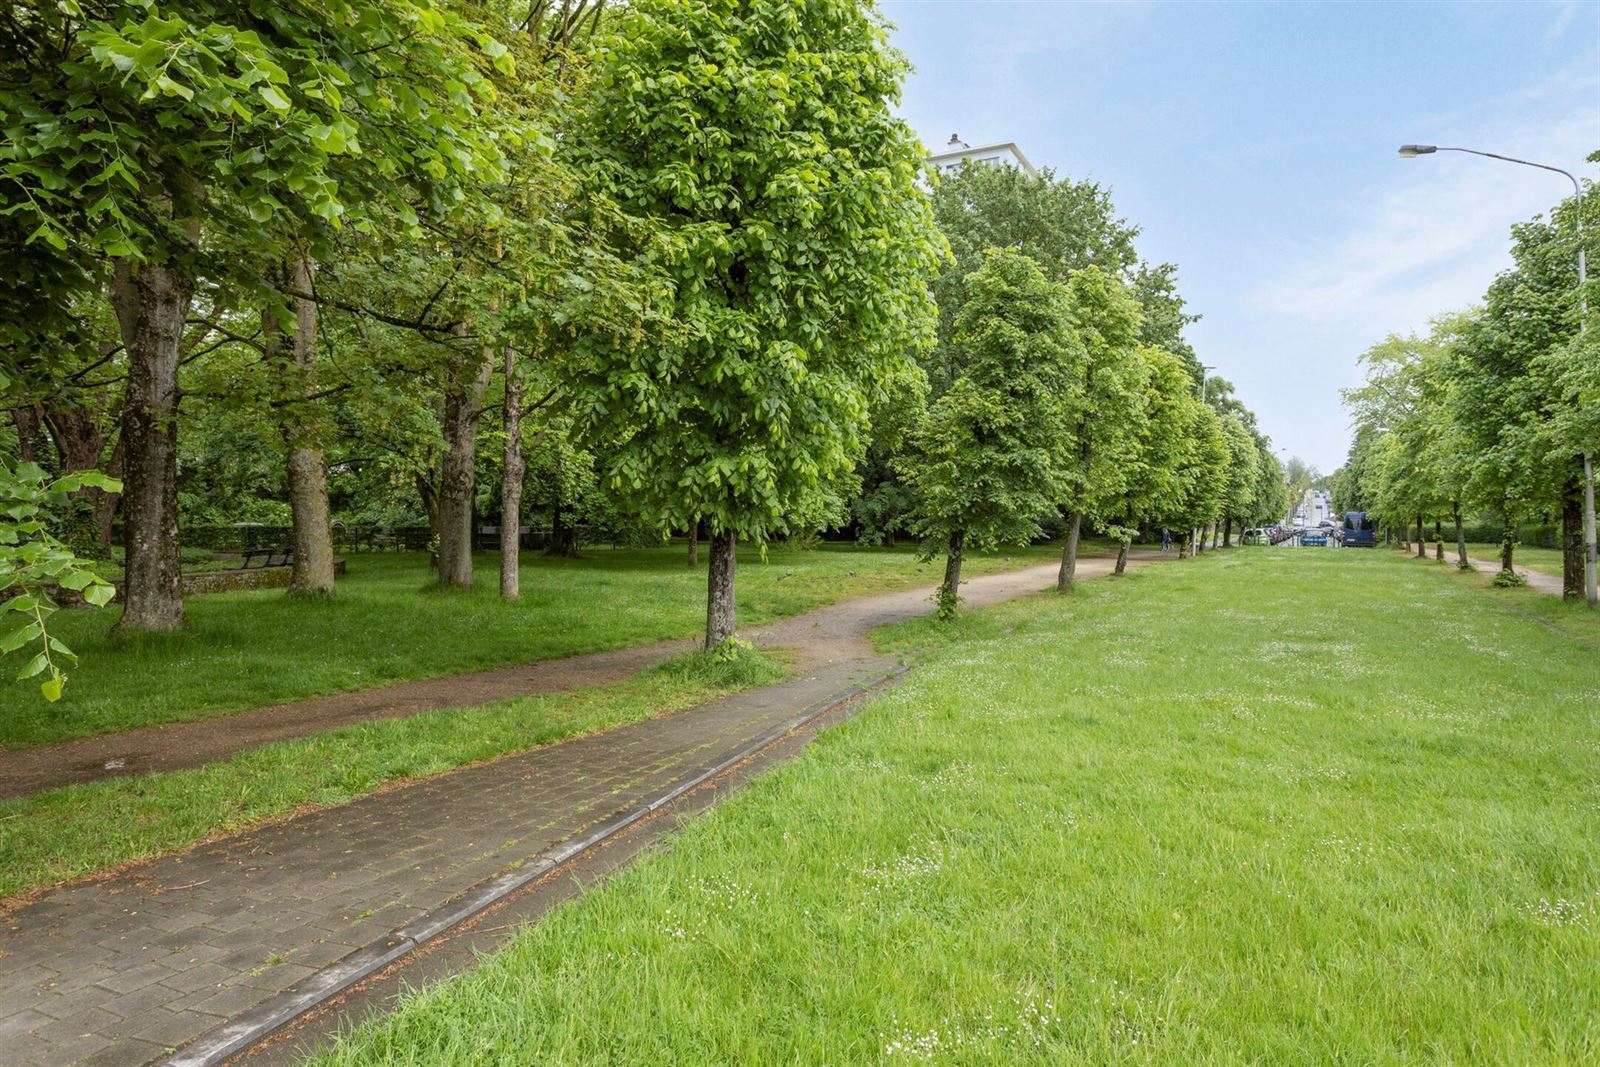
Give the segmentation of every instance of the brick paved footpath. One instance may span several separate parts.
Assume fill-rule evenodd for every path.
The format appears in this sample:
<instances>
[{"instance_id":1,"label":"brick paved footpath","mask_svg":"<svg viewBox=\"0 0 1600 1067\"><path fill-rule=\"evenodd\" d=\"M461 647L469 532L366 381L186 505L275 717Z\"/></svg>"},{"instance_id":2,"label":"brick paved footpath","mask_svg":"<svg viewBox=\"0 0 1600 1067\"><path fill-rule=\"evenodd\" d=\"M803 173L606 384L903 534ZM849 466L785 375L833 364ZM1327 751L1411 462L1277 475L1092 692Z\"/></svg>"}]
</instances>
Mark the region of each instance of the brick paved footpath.
<instances>
[{"instance_id":1,"label":"brick paved footpath","mask_svg":"<svg viewBox=\"0 0 1600 1067\"><path fill-rule=\"evenodd\" d=\"M766 641L805 648L802 677L681 712L468 767L134 866L109 878L59 887L5 916L0 933L0 1062L10 1067L40 1067L79 1063L146 1064L315 977L319 971L440 910L458 896L715 768L811 706L841 695L894 665L863 639L868 627L928 611L925 589L846 602L767 628ZM963 593L970 604L991 603L1043 588L1053 580L1053 567L1037 567L965 582ZM1091 560L1079 565L1083 577L1106 572L1109 563Z\"/></svg>"}]
</instances>

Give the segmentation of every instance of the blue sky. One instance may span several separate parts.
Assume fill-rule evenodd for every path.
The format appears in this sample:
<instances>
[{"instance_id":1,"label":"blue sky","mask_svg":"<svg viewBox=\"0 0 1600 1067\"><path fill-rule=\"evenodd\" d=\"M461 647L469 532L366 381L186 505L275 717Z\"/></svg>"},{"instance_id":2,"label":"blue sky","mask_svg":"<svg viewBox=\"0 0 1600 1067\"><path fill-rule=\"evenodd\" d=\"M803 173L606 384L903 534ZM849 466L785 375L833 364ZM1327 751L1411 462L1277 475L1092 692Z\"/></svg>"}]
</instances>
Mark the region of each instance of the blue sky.
<instances>
[{"instance_id":1,"label":"blue sky","mask_svg":"<svg viewBox=\"0 0 1600 1067\"><path fill-rule=\"evenodd\" d=\"M1277 445L1329 471L1342 463L1350 436L1338 389L1358 382L1357 356L1388 333L1424 328L1433 314L1471 305L1508 260L1508 226L1547 208L1571 189L1559 175L1454 153L1402 161L1395 152L1401 142L1459 145L1541 160L1600 181L1600 168L1583 161L1600 143L1600 2L1438 3L1066 3L999 0L885 0L897 43L918 69L908 83L901 111L931 147L957 132L970 144L1015 140L1034 163L1109 186L1121 214L1144 229L1139 248L1146 259L1178 263L1181 290L1203 319L1189 333L1202 359L1232 381Z\"/></svg>"}]
</instances>

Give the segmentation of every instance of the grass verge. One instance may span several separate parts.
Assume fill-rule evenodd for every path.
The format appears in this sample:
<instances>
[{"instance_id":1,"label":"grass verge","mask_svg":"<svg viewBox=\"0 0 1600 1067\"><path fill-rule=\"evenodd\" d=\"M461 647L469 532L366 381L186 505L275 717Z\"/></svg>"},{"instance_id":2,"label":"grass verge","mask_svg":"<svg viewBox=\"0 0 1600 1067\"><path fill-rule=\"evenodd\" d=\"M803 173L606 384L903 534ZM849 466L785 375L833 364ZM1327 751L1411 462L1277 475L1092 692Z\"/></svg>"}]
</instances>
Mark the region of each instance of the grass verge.
<instances>
[{"instance_id":1,"label":"grass verge","mask_svg":"<svg viewBox=\"0 0 1600 1067\"><path fill-rule=\"evenodd\" d=\"M1559 550L1519 545L1514 552L1514 566L1561 578L1563 572L1563 559ZM1500 550L1500 544L1468 542L1467 547L1469 556L1498 563ZM1453 561L1455 550L1454 543L1446 541L1446 558Z\"/></svg>"},{"instance_id":2,"label":"grass verge","mask_svg":"<svg viewBox=\"0 0 1600 1067\"><path fill-rule=\"evenodd\" d=\"M1390 1064L1593 1063L1600 1052L1600 852L1600 662L1589 647L1490 601L1480 590L1386 553L1234 552L1084 586L1071 598L1044 597L965 614L949 627L919 619L884 633L885 645L925 657L904 685L696 822L671 844L546 918L470 973L409 998L392 1017L359 1028L317 1064L646 1063Z\"/></svg>"},{"instance_id":3,"label":"grass verge","mask_svg":"<svg viewBox=\"0 0 1600 1067\"><path fill-rule=\"evenodd\" d=\"M693 635L704 626L705 566L687 568L680 549L624 550L588 549L579 561L530 555L522 568L522 598L510 603L499 600L494 558L480 556L474 589L444 593L428 586L433 576L422 553L354 556L333 598L288 598L281 590L226 593L188 598L189 630L176 634L117 639L108 633L117 612L64 611L52 619L52 630L82 657L59 704L45 704L34 682L0 681L0 745L12 747L221 714L305 697ZM741 552L738 582L739 625L749 627L845 598L937 581L937 564L919 564L914 548L868 549L828 544L810 552L774 546L763 561L756 551ZM971 557L968 572L978 575L1048 560L1060 550L1040 545Z\"/></svg>"},{"instance_id":4,"label":"grass verge","mask_svg":"<svg viewBox=\"0 0 1600 1067\"><path fill-rule=\"evenodd\" d=\"M156 854L181 849L218 834L235 831L305 807L338 804L398 781L423 777L468 764L699 704L731 691L778 682L785 670L773 656L749 648L730 659L700 651L677 657L619 684L371 722L303 739L266 745L198 769L78 785L0 802L0 899Z\"/></svg>"}]
</instances>

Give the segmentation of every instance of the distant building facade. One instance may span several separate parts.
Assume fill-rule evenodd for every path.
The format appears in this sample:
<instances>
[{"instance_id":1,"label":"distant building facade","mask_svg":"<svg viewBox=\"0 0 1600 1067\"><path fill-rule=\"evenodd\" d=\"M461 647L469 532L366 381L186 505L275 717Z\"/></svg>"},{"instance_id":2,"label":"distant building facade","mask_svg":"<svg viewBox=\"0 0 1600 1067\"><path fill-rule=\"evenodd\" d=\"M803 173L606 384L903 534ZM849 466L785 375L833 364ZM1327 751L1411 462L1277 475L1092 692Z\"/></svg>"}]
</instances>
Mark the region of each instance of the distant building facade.
<instances>
[{"instance_id":1,"label":"distant building facade","mask_svg":"<svg viewBox=\"0 0 1600 1067\"><path fill-rule=\"evenodd\" d=\"M1036 169L1014 142L1005 142L976 146L972 146L962 141L957 134L952 134L949 141L940 152L931 155L927 161L942 172L956 171L966 161L988 165L1007 165L1016 167L1031 177L1037 174Z\"/></svg>"}]
</instances>

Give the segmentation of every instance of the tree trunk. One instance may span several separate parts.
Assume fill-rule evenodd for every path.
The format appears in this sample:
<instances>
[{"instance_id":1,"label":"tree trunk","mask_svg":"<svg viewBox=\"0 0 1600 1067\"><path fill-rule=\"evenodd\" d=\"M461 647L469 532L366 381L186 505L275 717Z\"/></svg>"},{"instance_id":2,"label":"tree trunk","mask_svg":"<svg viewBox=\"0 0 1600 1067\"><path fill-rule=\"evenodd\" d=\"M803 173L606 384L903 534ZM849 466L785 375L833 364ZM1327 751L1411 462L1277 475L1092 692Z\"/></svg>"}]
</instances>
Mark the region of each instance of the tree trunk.
<instances>
[{"instance_id":1,"label":"tree trunk","mask_svg":"<svg viewBox=\"0 0 1600 1067\"><path fill-rule=\"evenodd\" d=\"M555 500L551 506L551 542L546 551L547 556L570 558L578 558L579 554L576 531L566 520L565 511L560 500Z\"/></svg>"},{"instance_id":2,"label":"tree trunk","mask_svg":"<svg viewBox=\"0 0 1600 1067\"><path fill-rule=\"evenodd\" d=\"M691 522L688 531L688 544L687 565L692 568L698 566L699 558L699 520L697 519Z\"/></svg>"},{"instance_id":3,"label":"tree trunk","mask_svg":"<svg viewBox=\"0 0 1600 1067\"><path fill-rule=\"evenodd\" d=\"M1068 513L1066 538L1058 575L1058 591L1069 591L1072 587L1075 577L1076 562L1080 540L1082 512L1075 510Z\"/></svg>"},{"instance_id":4,"label":"tree trunk","mask_svg":"<svg viewBox=\"0 0 1600 1067\"><path fill-rule=\"evenodd\" d=\"M458 355L446 388L443 429L447 449L443 460L439 497L439 584L470 588L473 581L473 521L476 465L476 444L482 400L494 367L486 349L475 356Z\"/></svg>"},{"instance_id":5,"label":"tree trunk","mask_svg":"<svg viewBox=\"0 0 1600 1067\"><path fill-rule=\"evenodd\" d=\"M1218 547L1220 540L1220 521L1212 523L1211 530L1211 547L1214 548Z\"/></svg>"},{"instance_id":6,"label":"tree trunk","mask_svg":"<svg viewBox=\"0 0 1600 1067\"><path fill-rule=\"evenodd\" d=\"M710 555L708 573L707 616L705 649L715 649L736 632L735 577L736 535L732 530L723 531L713 530L710 537Z\"/></svg>"},{"instance_id":7,"label":"tree trunk","mask_svg":"<svg viewBox=\"0 0 1600 1067\"><path fill-rule=\"evenodd\" d=\"M964 557L965 530L957 530L950 533L947 548L947 558L942 590L952 605L959 597L960 578Z\"/></svg>"},{"instance_id":8,"label":"tree trunk","mask_svg":"<svg viewBox=\"0 0 1600 1067\"><path fill-rule=\"evenodd\" d=\"M1423 516L1419 513L1416 517L1417 558L1422 559L1426 557L1425 544L1425 533Z\"/></svg>"},{"instance_id":9,"label":"tree trunk","mask_svg":"<svg viewBox=\"0 0 1600 1067\"><path fill-rule=\"evenodd\" d=\"M1128 539L1122 539L1119 544L1119 548L1114 573L1119 576L1124 574L1128 558L1130 543Z\"/></svg>"},{"instance_id":10,"label":"tree trunk","mask_svg":"<svg viewBox=\"0 0 1600 1067\"><path fill-rule=\"evenodd\" d=\"M1583 523L1583 476L1582 455L1574 457L1561 491L1562 516L1561 529L1562 575L1562 597L1568 600L1583 600L1585 596L1585 549Z\"/></svg>"},{"instance_id":11,"label":"tree trunk","mask_svg":"<svg viewBox=\"0 0 1600 1067\"><path fill-rule=\"evenodd\" d=\"M315 388L317 309L312 298L290 297L293 327L287 334L273 309L262 312L265 361L277 369L283 389L279 420L287 451L287 476L291 513L292 567L288 593L292 596L330 595L334 589L334 558L324 456L320 446L316 415L308 400ZM283 265L284 286L293 292L310 293L314 287L314 264L306 257L298 256Z\"/></svg>"},{"instance_id":12,"label":"tree trunk","mask_svg":"<svg viewBox=\"0 0 1600 1067\"><path fill-rule=\"evenodd\" d=\"M179 346L194 290L194 278L169 264L134 264L122 259L115 264L111 293L129 366L123 415L125 589L123 614L116 627L125 631L168 631L182 628L186 622L181 592L176 476Z\"/></svg>"},{"instance_id":13,"label":"tree trunk","mask_svg":"<svg viewBox=\"0 0 1600 1067\"><path fill-rule=\"evenodd\" d=\"M1231 517L1226 519L1223 529L1222 547L1231 547L1232 522Z\"/></svg>"},{"instance_id":14,"label":"tree trunk","mask_svg":"<svg viewBox=\"0 0 1600 1067\"><path fill-rule=\"evenodd\" d=\"M1462 570L1472 569L1468 559L1462 519L1459 502L1453 502L1452 509L1458 556L1458 568Z\"/></svg>"},{"instance_id":15,"label":"tree trunk","mask_svg":"<svg viewBox=\"0 0 1600 1067\"><path fill-rule=\"evenodd\" d=\"M87 398L89 403L71 402L59 397L46 403L43 413L56 449L63 473L87 470L101 470L113 477L120 476L120 441L110 460L102 467L105 442L105 398L103 392ZM72 517L67 539L76 552L109 558L111 523L118 494L109 493L96 487L85 487L72 493L78 513ZM111 345L104 345L101 354L107 354Z\"/></svg>"},{"instance_id":16,"label":"tree trunk","mask_svg":"<svg viewBox=\"0 0 1600 1067\"><path fill-rule=\"evenodd\" d=\"M10 413L18 439L18 457L20 461L34 463L47 470L53 470L55 466L50 447L50 438L46 435L40 407L34 403L11 409Z\"/></svg>"},{"instance_id":17,"label":"tree trunk","mask_svg":"<svg viewBox=\"0 0 1600 1067\"><path fill-rule=\"evenodd\" d=\"M1206 547L1205 544L1208 526L1204 524L1194 531L1192 551L1192 555L1197 555L1204 552Z\"/></svg>"},{"instance_id":18,"label":"tree trunk","mask_svg":"<svg viewBox=\"0 0 1600 1067\"><path fill-rule=\"evenodd\" d=\"M521 412L523 387L513 348L507 344L504 355L503 374L504 378L503 427L505 437L501 491L500 536L500 593L503 600L514 600L520 597L520 523L525 463L522 453Z\"/></svg>"},{"instance_id":19,"label":"tree trunk","mask_svg":"<svg viewBox=\"0 0 1600 1067\"><path fill-rule=\"evenodd\" d=\"M1505 523L1500 551L1501 563L1501 571L1514 573L1515 525L1509 521Z\"/></svg>"},{"instance_id":20,"label":"tree trunk","mask_svg":"<svg viewBox=\"0 0 1600 1067\"><path fill-rule=\"evenodd\" d=\"M104 547L108 554L112 543L114 521L121 494L117 493L99 492L95 498L94 521L98 543ZM118 433L117 441L105 466L104 471L110 477L122 479L124 464L124 440Z\"/></svg>"},{"instance_id":21,"label":"tree trunk","mask_svg":"<svg viewBox=\"0 0 1600 1067\"><path fill-rule=\"evenodd\" d=\"M437 481L432 470L414 473L414 485L427 520L429 531L433 538L438 538L440 529L440 517ZM436 551L431 554L430 565L436 569L438 564L438 556Z\"/></svg>"}]
</instances>

